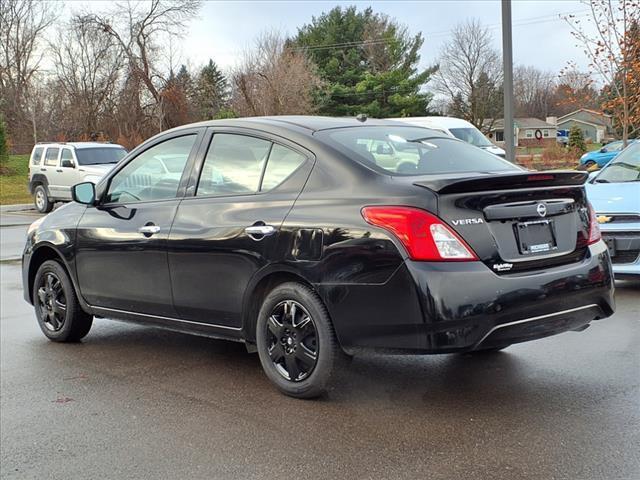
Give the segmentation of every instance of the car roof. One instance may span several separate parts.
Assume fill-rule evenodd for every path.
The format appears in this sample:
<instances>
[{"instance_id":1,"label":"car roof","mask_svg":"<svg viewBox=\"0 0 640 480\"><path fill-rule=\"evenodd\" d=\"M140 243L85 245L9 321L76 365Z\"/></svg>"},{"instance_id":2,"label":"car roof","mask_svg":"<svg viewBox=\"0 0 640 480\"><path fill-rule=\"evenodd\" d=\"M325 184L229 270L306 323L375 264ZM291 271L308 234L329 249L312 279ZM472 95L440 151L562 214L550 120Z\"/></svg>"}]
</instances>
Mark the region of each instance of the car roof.
<instances>
[{"instance_id":1,"label":"car roof","mask_svg":"<svg viewBox=\"0 0 640 480\"><path fill-rule=\"evenodd\" d=\"M305 130L311 133L324 130L339 128L374 126L406 126L406 124L399 122L394 119L378 119L368 118L362 122L355 117L334 117L318 116L288 115L286 116L275 116L249 117L233 119L211 120L177 127L175 130L197 126L206 126L210 127L223 126L254 127L256 128L265 127L288 129Z\"/></svg>"},{"instance_id":2,"label":"car roof","mask_svg":"<svg viewBox=\"0 0 640 480\"><path fill-rule=\"evenodd\" d=\"M426 116L424 117L407 117L399 118L396 120L406 123L408 123L413 125L439 129L460 128L475 128L471 123L465 120L453 117Z\"/></svg>"},{"instance_id":3,"label":"car roof","mask_svg":"<svg viewBox=\"0 0 640 480\"><path fill-rule=\"evenodd\" d=\"M58 147L65 147L63 146L71 147L77 149L104 148L116 148L123 149L124 147L118 144L107 143L99 142L47 142L43 143L37 143L33 148L40 147L49 147L53 146Z\"/></svg>"}]
</instances>

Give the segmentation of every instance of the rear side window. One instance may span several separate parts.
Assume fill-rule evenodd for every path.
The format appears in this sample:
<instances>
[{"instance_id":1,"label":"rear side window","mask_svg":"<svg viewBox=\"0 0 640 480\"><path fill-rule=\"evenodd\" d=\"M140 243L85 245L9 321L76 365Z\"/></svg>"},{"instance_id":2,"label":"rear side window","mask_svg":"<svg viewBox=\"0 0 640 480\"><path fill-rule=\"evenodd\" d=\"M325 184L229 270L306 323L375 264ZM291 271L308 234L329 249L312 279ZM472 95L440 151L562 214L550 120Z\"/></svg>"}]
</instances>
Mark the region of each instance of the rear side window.
<instances>
[{"instance_id":1,"label":"rear side window","mask_svg":"<svg viewBox=\"0 0 640 480\"><path fill-rule=\"evenodd\" d=\"M44 164L48 166L57 166L58 162L58 160L59 148L51 147L50 147L46 149Z\"/></svg>"},{"instance_id":2,"label":"rear side window","mask_svg":"<svg viewBox=\"0 0 640 480\"><path fill-rule=\"evenodd\" d=\"M299 153L286 147L280 145L274 144L271 150L261 186L261 191L271 190L280 184L288 177L307 159Z\"/></svg>"},{"instance_id":3,"label":"rear side window","mask_svg":"<svg viewBox=\"0 0 640 480\"><path fill-rule=\"evenodd\" d=\"M511 163L472 145L446 136L440 136L432 130L415 127L381 127L358 127L326 130L317 132L316 136L324 140L347 156L380 172L391 175L419 175L464 172L522 170Z\"/></svg>"},{"instance_id":4,"label":"rear side window","mask_svg":"<svg viewBox=\"0 0 640 480\"><path fill-rule=\"evenodd\" d=\"M41 161L44 148L42 147L36 147L33 152L31 158L32 164L37 165L39 165Z\"/></svg>"},{"instance_id":5,"label":"rear side window","mask_svg":"<svg viewBox=\"0 0 640 480\"><path fill-rule=\"evenodd\" d=\"M197 189L196 196L211 195L233 195L252 194L258 191L263 168L270 151L272 145L270 141L238 134L215 134L210 145L205 159Z\"/></svg>"}]
</instances>

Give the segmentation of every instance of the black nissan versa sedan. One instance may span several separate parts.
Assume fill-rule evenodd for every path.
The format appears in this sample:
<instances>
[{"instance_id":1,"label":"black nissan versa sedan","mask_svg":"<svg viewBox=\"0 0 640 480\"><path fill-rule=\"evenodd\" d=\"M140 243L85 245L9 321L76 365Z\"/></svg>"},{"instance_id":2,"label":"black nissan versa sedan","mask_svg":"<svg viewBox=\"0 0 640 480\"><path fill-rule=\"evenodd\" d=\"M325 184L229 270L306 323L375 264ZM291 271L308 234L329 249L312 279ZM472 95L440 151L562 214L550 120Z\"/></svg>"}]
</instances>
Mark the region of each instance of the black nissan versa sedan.
<instances>
[{"instance_id":1,"label":"black nissan versa sedan","mask_svg":"<svg viewBox=\"0 0 640 480\"><path fill-rule=\"evenodd\" d=\"M361 349L420 354L486 351L571 330L584 330L592 320L610 317L614 308L611 263L583 187L587 173L572 171L530 172L461 141L427 129L386 121L294 116L212 121L184 126L157 135L128 154L98 185L83 183L73 187L73 201L31 225L23 258L24 296L33 306L43 334L55 341L76 341L88 334L94 317L121 319L196 334L245 342L250 351L257 351L266 375L283 393L304 399L325 391L342 357Z\"/></svg>"}]
</instances>

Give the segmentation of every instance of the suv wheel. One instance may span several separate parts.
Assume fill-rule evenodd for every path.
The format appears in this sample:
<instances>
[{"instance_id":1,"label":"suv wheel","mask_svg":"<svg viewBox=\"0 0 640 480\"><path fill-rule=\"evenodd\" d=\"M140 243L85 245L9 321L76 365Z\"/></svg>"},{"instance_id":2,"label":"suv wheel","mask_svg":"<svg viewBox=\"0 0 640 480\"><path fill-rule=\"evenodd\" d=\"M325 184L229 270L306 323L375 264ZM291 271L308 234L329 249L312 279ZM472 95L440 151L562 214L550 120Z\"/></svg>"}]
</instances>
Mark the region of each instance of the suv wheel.
<instances>
[{"instance_id":1,"label":"suv wheel","mask_svg":"<svg viewBox=\"0 0 640 480\"><path fill-rule=\"evenodd\" d=\"M268 294L263 303L258 317L256 334L257 348L262 366L266 374L279 390L288 395L298 398L314 398L324 393L342 352L335 335L333 327L325 307L314 291L304 285L292 282L279 285Z\"/></svg>"},{"instance_id":2,"label":"suv wheel","mask_svg":"<svg viewBox=\"0 0 640 480\"><path fill-rule=\"evenodd\" d=\"M92 325L93 317L84 312L79 303L72 283L66 271L57 261L48 260L41 265L36 274L33 286L33 295L35 311L39 326L48 339L58 342L67 342L78 341L87 335Z\"/></svg>"},{"instance_id":3,"label":"suv wheel","mask_svg":"<svg viewBox=\"0 0 640 480\"><path fill-rule=\"evenodd\" d=\"M49 201L48 194L46 188L42 185L37 185L34 191L34 203L37 210L42 213L48 213L52 210L53 206L53 202Z\"/></svg>"}]
</instances>

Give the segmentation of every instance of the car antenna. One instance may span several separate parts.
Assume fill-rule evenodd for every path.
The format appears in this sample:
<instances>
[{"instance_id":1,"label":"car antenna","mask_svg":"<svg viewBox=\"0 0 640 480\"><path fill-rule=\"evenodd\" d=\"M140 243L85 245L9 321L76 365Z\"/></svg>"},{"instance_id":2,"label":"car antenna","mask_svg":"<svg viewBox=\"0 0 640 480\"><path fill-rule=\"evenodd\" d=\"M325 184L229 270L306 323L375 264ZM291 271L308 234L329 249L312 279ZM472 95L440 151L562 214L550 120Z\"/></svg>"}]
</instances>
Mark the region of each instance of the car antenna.
<instances>
[{"instance_id":1,"label":"car antenna","mask_svg":"<svg viewBox=\"0 0 640 480\"><path fill-rule=\"evenodd\" d=\"M362 123L366 122L367 118L368 118L366 114L362 113L356 116L356 120L357 120Z\"/></svg>"}]
</instances>

